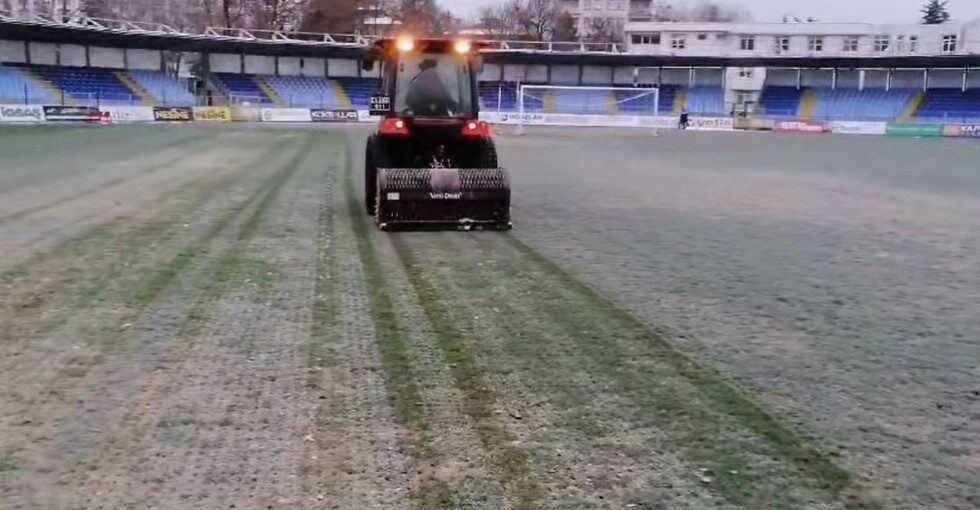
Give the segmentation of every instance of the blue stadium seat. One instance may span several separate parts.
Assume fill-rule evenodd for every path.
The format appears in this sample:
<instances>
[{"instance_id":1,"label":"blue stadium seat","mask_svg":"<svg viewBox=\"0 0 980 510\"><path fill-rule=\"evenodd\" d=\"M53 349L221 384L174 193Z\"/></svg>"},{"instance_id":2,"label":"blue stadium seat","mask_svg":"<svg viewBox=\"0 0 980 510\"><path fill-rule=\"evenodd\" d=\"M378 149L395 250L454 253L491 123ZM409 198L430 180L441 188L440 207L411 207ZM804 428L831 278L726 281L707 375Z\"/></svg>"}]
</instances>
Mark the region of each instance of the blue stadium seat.
<instances>
[{"instance_id":1,"label":"blue stadium seat","mask_svg":"<svg viewBox=\"0 0 980 510\"><path fill-rule=\"evenodd\" d=\"M724 98L724 89L719 86L697 86L687 90L686 95L686 108L690 113L698 115L725 115Z\"/></svg>"},{"instance_id":2,"label":"blue stadium seat","mask_svg":"<svg viewBox=\"0 0 980 510\"><path fill-rule=\"evenodd\" d=\"M918 112L918 118L926 120L945 120L951 122L974 122L980 120L980 89L969 89L965 91L958 89L929 89Z\"/></svg>"},{"instance_id":3,"label":"blue stadium seat","mask_svg":"<svg viewBox=\"0 0 980 510\"><path fill-rule=\"evenodd\" d=\"M214 75L224 87L229 95L232 102L240 103L245 102L268 106L273 106L274 102L259 86L255 81L252 75L233 73L215 73Z\"/></svg>"},{"instance_id":4,"label":"blue stadium seat","mask_svg":"<svg viewBox=\"0 0 980 510\"><path fill-rule=\"evenodd\" d=\"M294 107L317 108L334 108L342 106L338 102L335 93L329 80L322 77L284 76L267 76L266 81L287 105Z\"/></svg>"},{"instance_id":5,"label":"blue stadium seat","mask_svg":"<svg viewBox=\"0 0 980 510\"><path fill-rule=\"evenodd\" d=\"M131 70L127 72L133 79L138 84L152 96L156 104L171 106L192 106L196 104L196 98L187 88L186 84L160 71L137 70Z\"/></svg>"},{"instance_id":6,"label":"blue stadium seat","mask_svg":"<svg viewBox=\"0 0 980 510\"><path fill-rule=\"evenodd\" d=\"M763 92L760 98L759 105L762 113L775 117L786 117L793 118L797 117L803 93L803 90L792 87L766 87Z\"/></svg>"},{"instance_id":7,"label":"blue stadium seat","mask_svg":"<svg viewBox=\"0 0 980 510\"><path fill-rule=\"evenodd\" d=\"M0 103L27 103L54 104L59 98L48 89L40 85L37 80L28 75L24 69L19 67L0 66Z\"/></svg>"},{"instance_id":8,"label":"blue stadium seat","mask_svg":"<svg viewBox=\"0 0 980 510\"><path fill-rule=\"evenodd\" d=\"M814 118L824 120L884 120L888 121L899 117L904 113L915 96L916 91L909 89L893 89L887 91L883 89L866 89L860 91L856 89L841 89L820 88L811 90L816 97L816 107L813 113Z\"/></svg>"},{"instance_id":9,"label":"blue stadium seat","mask_svg":"<svg viewBox=\"0 0 980 510\"><path fill-rule=\"evenodd\" d=\"M138 105L142 104L142 98L132 92L115 74L115 70L98 68L46 66L33 65L30 69L44 79L50 82L67 94L73 102L92 105L99 104Z\"/></svg>"}]
</instances>

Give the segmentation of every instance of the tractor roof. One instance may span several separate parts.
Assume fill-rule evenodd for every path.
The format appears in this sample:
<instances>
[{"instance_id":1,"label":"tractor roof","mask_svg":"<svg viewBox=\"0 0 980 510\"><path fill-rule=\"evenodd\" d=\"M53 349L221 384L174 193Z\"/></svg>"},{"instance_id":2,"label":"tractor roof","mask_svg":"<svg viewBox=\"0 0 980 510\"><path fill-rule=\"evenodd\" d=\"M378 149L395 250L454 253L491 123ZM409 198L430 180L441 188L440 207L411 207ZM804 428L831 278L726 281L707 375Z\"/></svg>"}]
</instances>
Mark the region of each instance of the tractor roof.
<instances>
[{"instance_id":1,"label":"tractor roof","mask_svg":"<svg viewBox=\"0 0 980 510\"><path fill-rule=\"evenodd\" d=\"M483 41L476 41L463 37L423 38L413 38L405 36L395 38L382 38L375 41L374 45L376 49L384 53L397 49L399 41L409 39L414 42L414 49L437 53L443 52L447 53L454 52L456 43L463 41L468 41L474 53L490 46L489 42Z\"/></svg>"}]
</instances>

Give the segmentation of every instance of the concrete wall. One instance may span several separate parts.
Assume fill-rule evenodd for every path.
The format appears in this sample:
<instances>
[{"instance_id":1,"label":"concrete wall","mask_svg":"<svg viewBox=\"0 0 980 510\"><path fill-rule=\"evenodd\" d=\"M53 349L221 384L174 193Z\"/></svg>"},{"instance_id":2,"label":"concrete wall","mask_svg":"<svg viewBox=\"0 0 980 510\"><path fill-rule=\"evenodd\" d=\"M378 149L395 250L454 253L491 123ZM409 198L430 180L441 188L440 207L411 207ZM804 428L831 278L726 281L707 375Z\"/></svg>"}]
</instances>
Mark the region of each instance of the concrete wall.
<instances>
[{"instance_id":1,"label":"concrete wall","mask_svg":"<svg viewBox=\"0 0 980 510\"><path fill-rule=\"evenodd\" d=\"M89 48L89 65L93 67L120 69L126 68L126 58L125 51L121 49L91 46Z\"/></svg>"},{"instance_id":2,"label":"concrete wall","mask_svg":"<svg viewBox=\"0 0 980 510\"><path fill-rule=\"evenodd\" d=\"M322 77L326 75L326 60L317 58L304 58L302 61L301 75L306 76Z\"/></svg>"},{"instance_id":3,"label":"concrete wall","mask_svg":"<svg viewBox=\"0 0 980 510\"><path fill-rule=\"evenodd\" d=\"M843 89L857 89L859 85L859 71L855 70L838 70L837 75L837 87Z\"/></svg>"},{"instance_id":4,"label":"concrete wall","mask_svg":"<svg viewBox=\"0 0 980 510\"><path fill-rule=\"evenodd\" d=\"M766 74L766 86L781 86L785 87L797 85L797 71L794 69L769 69Z\"/></svg>"},{"instance_id":5,"label":"concrete wall","mask_svg":"<svg viewBox=\"0 0 980 510\"><path fill-rule=\"evenodd\" d=\"M212 72L225 73L241 73L241 56L234 54L220 54L216 53L209 55L210 69Z\"/></svg>"},{"instance_id":6,"label":"concrete wall","mask_svg":"<svg viewBox=\"0 0 980 510\"><path fill-rule=\"evenodd\" d=\"M652 68L640 68L638 72L637 81L640 84L646 85L655 84L658 82L659 76L658 69Z\"/></svg>"},{"instance_id":7,"label":"concrete wall","mask_svg":"<svg viewBox=\"0 0 980 510\"><path fill-rule=\"evenodd\" d=\"M704 86L721 87L724 79L724 70L720 68L709 68L705 69L695 69L695 86Z\"/></svg>"},{"instance_id":8,"label":"concrete wall","mask_svg":"<svg viewBox=\"0 0 980 510\"><path fill-rule=\"evenodd\" d=\"M59 45L60 53L60 65L65 66L76 66L83 67L87 65L85 51L85 47L80 45L63 44Z\"/></svg>"},{"instance_id":9,"label":"concrete wall","mask_svg":"<svg viewBox=\"0 0 980 510\"><path fill-rule=\"evenodd\" d=\"M894 71L892 77L892 88L912 88L921 89L923 85L923 72L918 70L900 71Z\"/></svg>"},{"instance_id":10,"label":"concrete wall","mask_svg":"<svg viewBox=\"0 0 980 510\"><path fill-rule=\"evenodd\" d=\"M930 72L929 79L929 88L955 88L960 89L962 85L963 74L962 70L956 69L938 69Z\"/></svg>"},{"instance_id":11,"label":"concrete wall","mask_svg":"<svg viewBox=\"0 0 980 510\"><path fill-rule=\"evenodd\" d=\"M558 85L579 85L579 66L567 66L559 65L551 67L551 84Z\"/></svg>"},{"instance_id":12,"label":"concrete wall","mask_svg":"<svg viewBox=\"0 0 980 510\"><path fill-rule=\"evenodd\" d=\"M275 57L258 55L245 55L244 64L245 74L271 75L275 74Z\"/></svg>"},{"instance_id":13,"label":"concrete wall","mask_svg":"<svg viewBox=\"0 0 980 510\"><path fill-rule=\"evenodd\" d=\"M632 86L634 83L634 75L635 67L616 67L614 70L614 74L613 83L618 86Z\"/></svg>"},{"instance_id":14,"label":"concrete wall","mask_svg":"<svg viewBox=\"0 0 980 510\"><path fill-rule=\"evenodd\" d=\"M803 87L813 87L828 88L832 86L833 81L832 74L832 70L826 69L827 70L822 69L818 70L803 70L802 83Z\"/></svg>"},{"instance_id":15,"label":"concrete wall","mask_svg":"<svg viewBox=\"0 0 980 510\"><path fill-rule=\"evenodd\" d=\"M689 86L690 77L688 68L664 68L662 74L662 84L667 85Z\"/></svg>"},{"instance_id":16,"label":"concrete wall","mask_svg":"<svg viewBox=\"0 0 980 510\"><path fill-rule=\"evenodd\" d=\"M358 72L359 64L356 60L342 59L329 59L328 64L328 69L330 77L358 77ZM375 65L375 69L376 71L380 69L380 65Z\"/></svg>"},{"instance_id":17,"label":"concrete wall","mask_svg":"<svg viewBox=\"0 0 980 510\"><path fill-rule=\"evenodd\" d=\"M0 62L24 63L26 59L25 43L21 41L16 41L0 40Z\"/></svg>"},{"instance_id":18,"label":"concrete wall","mask_svg":"<svg viewBox=\"0 0 980 510\"><path fill-rule=\"evenodd\" d=\"M980 88L980 69L974 69L969 73L968 77L967 88Z\"/></svg>"},{"instance_id":19,"label":"concrete wall","mask_svg":"<svg viewBox=\"0 0 980 510\"><path fill-rule=\"evenodd\" d=\"M296 76L300 75L300 65L301 59L297 57L278 57L278 74L284 76Z\"/></svg>"},{"instance_id":20,"label":"concrete wall","mask_svg":"<svg viewBox=\"0 0 980 510\"><path fill-rule=\"evenodd\" d=\"M584 84L593 85L612 85L612 68L603 66L584 66L582 70L582 80Z\"/></svg>"},{"instance_id":21,"label":"concrete wall","mask_svg":"<svg viewBox=\"0 0 980 510\"><path fill-rule=\"evenodd\" d=\"M887 79L887 73L884 71L877 71L867 70L865 73L865 89L883 89L886 87Z\"/></svg>"},{"instance_id":22,"label":"concrete wall","mask_svg":"<svg viewBox=\"0 0 980 510\"><path fill-rule=\"evenodd\" d=\"M127 64L130 69L155 70L161 69L161 55L159 51L154 50L126 49Z\"/></svg>"}]
</instances>

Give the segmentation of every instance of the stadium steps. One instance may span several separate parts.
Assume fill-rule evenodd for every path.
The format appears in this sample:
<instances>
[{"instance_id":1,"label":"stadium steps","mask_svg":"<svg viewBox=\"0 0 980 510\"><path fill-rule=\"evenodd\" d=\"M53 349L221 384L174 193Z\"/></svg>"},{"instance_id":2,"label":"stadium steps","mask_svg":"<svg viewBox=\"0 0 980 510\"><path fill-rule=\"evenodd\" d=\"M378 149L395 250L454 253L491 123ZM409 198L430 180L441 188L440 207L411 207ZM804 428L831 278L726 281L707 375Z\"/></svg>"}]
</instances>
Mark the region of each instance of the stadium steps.
<instances>
[{"instance_id":1,"label":"stadium steps","mask_svg":"<svg viewBox=\"0 0 980 510\"><path fill-rule=\"evenodd\" d=\"M805 89L800 102L799 111L799 117L805 120L809 120L813 118L818 106L819 96L812 89Z\"/></svg>"},{"instance_id":2,"label":"stadium steps","mask_svg":"<svg viewBox=\"0 0 980 510\"><path fill-rule=\"evenodd\" d=\"M678 88L675 93L673 106L672 115L676 116L681 114L682 111L686 109L687 105L687 96L686 92L682 89Z\"/></svg>"},{"instance_id":3,"label":"stadium steps","mask_svg":"<svg viewBox=\"0 0 980 510\"><path fill-rule=\"evenodd\" d=\"M615 115L619 114L619 103L617 97L614 93L609 93L606 98L607 106L607 113L610 115Z\"/></svg>"},{"instance_id":4,"label":"stadium steps","mask_svg":"<svg viewBox=\"0 0 980 510\"><path fill-rule=\"evenodd\" d=\"M114 73L121 83L127 87L131 91L133 95L138 96L144 106L151 106L155 104L155 99L145 88L138 83L125 71L116 71Z\"/></svg>"},{"instance_id":5,"label":"stadium steps","mask_svg":"<svg viewBox=\"0 0 980 510\"><path fill-rule=\"evenodd\" d=\"M553 113L557 112L557 98L555 93L551 90L545 90L543 96L542 95L543 111L546 113Z\"/></svg>"},{"instance_id":6,"label":"stadium steps","mask_svg":"<svg viewBox=\"0 0 980 510\"><path fill-rule=\"evenodd\" d=\"M43 76L35 69L30 67L21 67L22 75L34 84L50 93L51 97L55 98L56 102L71 106L77 105L77 102L72 99L71 95Z\"/></svg>"},{"instance_id":7,"label":"stadium steps","mask_svg":"<svg viewBox=\"0 0 980 510\"><path fill-rule=\"evenodd\" d=\"M274 103L276 107L287 107L286 103L274 88L266 81L265 77L258 75L253 76L253 80L266 96Z\"/></svg>"},{"instance_id":8,"label":"stadium steps","mask_svg":"<svg viewBox=\"0 0 980 510\"><path fill-rule=\"evenodd\" d=\"M334 96L336 103L341 107L339 108L348 109L353 108L351 99L342 83L336 80L329 80L329 84Z\"/></svg>"},{"instance_id":9,"label":"stadium steps","mask_svg":"<svg viewBox=\"0 0 980 510\"><path fill-rule=\"evenodd\" d=\"M901 121L908 121L918 116L926 100L926 93L919 91L913 96L905 110L898 119Z\"/></svg>"}]
</instances>

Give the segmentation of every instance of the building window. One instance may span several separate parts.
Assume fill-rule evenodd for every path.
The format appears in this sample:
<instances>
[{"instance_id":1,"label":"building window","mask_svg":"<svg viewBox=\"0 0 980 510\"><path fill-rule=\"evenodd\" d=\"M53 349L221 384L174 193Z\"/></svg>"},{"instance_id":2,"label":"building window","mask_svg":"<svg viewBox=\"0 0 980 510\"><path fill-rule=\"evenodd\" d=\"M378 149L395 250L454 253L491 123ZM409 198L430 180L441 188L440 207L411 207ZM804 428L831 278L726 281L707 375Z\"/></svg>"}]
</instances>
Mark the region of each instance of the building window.
<instances>
[{"instance_id":1,"label":"building window","mask_svg":"<svg viewBox=\"0 0 980 510\"><path fill-rule=\"evenodd\" d=\"M702 41L706 40L707 38L707 34L703 33L699 33L698 35L697 33L697 40Z\"/></svg>"},{"instance_id":2,"label":"building window","mask_svg":"<svg viewBox=\"0 0 980 510\"><path fill-rule=\"evenodd\" d=\"M678 34L672 36L671 43L671 49L686 49L686 38L684 35Z\"/></svg>"},{"instance_id":3,"label":"building window","mask_svg":"<svg viewBox=\"0 0 980 510\"><path fill-rule=\"evenodd\" d=\"M753 68L741 67L738 72L738 76L741 78L752 78L754 72Z\"/></svg>"},{"instance_id":4,"label":"building window","mask_svg":"<svg viewBox=\"0 0 980 510\"><path fill-rule=\"evenodd\" d=\"M755 51L755 38L750 36L740 37L740 49L744 51Z\"/></svg>"},{"instance_id":5,"label":"building window","mask_svg":"<svg viewBox=\"0 0 980 510\"><path fill-rule=\"evenodd\" d=\"M908 45L908 49L909 53L916 53L917 51L918 40L918 36L909 36Z\"/></svg>"},{"instance_id":6,"label":"building window","mask_svg":"<svg viewBox=\"0 0 980 510\"><path fill-rule=\"evenodd\" d=\"M633 44L659 45L661 41L659 32L658 34L633 34L632 39Z\"/></svg>"},{"instance_id":7,"label":"building window","mask_svg":"<svg viewBox=\"0 0 980 510\"><path fill-rule=\"evenodd\" d=\"M942 51L945 53L952 53L957 51L957 35L944 35L942 39Z\"/></svg>"},{"instance_id":8,"label":"building window","mask_svg":"<svg viewBox=\"0 0 980 510\"><path fill-rule=\"evenodd\" d=\"M857 52L859 48L859 38L855 36L845 36L843 40L843 52Z\"/></svg>"},{"instance_id":9,"label":"building window","mask_svg":"<svg viewBox=\"0 0 980 510\"><path fill-rule=\"evenodd\" d=\"M874 37L874 51L879 53L884 52L888 50L890 46L890 36L884 35L879 35Z\"/></svg>"},{"instance_id":10,"label":"building window","mask_svg":"<svg viewBox=\"0 0 980 510\"><path fill-rule=\"evenodd\" d=\"M823 52L823 37L819 36L809 36L808 41L808 47L809 51L814 52Z\"/></svg>"},{"instance_id":11,"label":"building window","mask_svg":"<svg viewBox=\"0 0 980 510\"><path fill-rule=\"evenodd\" d=\"M906 50L906 39L904 35L897 35L895 43L895 51L898 53L904 53Z\"/></svg>"},{"instance_id":12,"label":"building window","mask_svg":"<svg viewBox=\"0 0 980 510\"><path fill-rule=\"evenodd\" d=\"M778 53L787 52L790 50L790 37L776 37L775 40L776 50Z\"/></svg>"}]
</instances>

